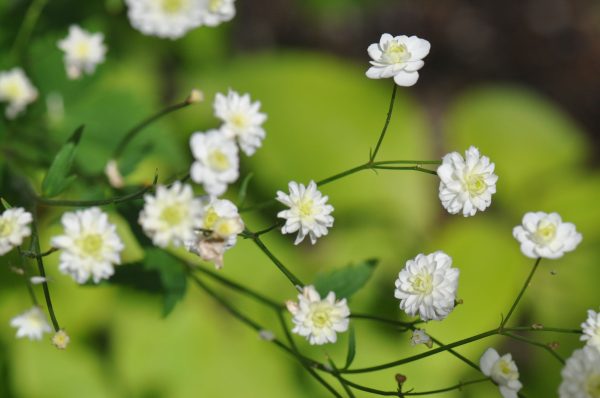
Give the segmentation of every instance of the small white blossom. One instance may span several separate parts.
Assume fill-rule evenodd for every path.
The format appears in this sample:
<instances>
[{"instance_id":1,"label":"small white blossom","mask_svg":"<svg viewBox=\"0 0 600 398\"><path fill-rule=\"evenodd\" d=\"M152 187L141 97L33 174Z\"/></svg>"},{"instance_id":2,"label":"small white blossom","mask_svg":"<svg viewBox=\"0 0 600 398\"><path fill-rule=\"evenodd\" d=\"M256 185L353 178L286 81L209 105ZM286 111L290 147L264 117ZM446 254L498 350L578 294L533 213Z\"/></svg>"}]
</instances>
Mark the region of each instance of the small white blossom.
<instances>
[{"instance_id":1,"label":"small white blossom","mask_svg":"<svg viewBox=\"0 0 600 398\"><path fill-rule=\"evenodd\" d=\"M433 343L429 335L426 334L425 330L421 329L415 329L412 334L411 341L411 346L415 346L421 344L423 344L430 348L432 347Z\"/></svg>"},{"instance_id":2,"label":"small white blossom","mask_svg":"<svg viewBox=\"0 0 600 398\"><path fill-rule=\"evenodd\" d=\"M244 227L244 223L239 215L237 207L231 201L223 199L217 199L213 197L204 197L202 201L201 211L198 228L202 231L197 231L192 239L186 242L186 248L190 251L200 256L203 260L213 262L218 269L223 267L223 254L237 243L237 235L243 231Z\"/></svg>"},{"instance_id":3,"label":"small white blossom","mask_svg":"<svg viewBox=\"0 0 600 398\"><path fill-rule=\"evenodd\" d=\"M505 398L518 398L518 391L523 387L519 380L519 373L516 365L510 353L506 354L501 357L496 350L492 348L488 348L480 359L480 368L483 374L491 378L499 387L501 395Z\"/></svg>"},{"instance_id":4,"label":"small white blossom","mask_svg":"<svg viewBox=\"0 0 600 398\"><path fill-rule=\"evenodd\" d=\"M177 39L183 36L189 31L201 25L206 11L205 0L125 0L128 8L128 15L131 25L136 29L146 35L155 36L163 38Z\"/></svg>"},{"instance_id":5,"label":"small white blossom","mask_svg":"<svg viewBox=\"0 0 600 398\"><path fill-rule=\"evenodd\" d=\"M37 99L38 93L36 89L31 83L21 68L16 67L8 71L0 71L0 102L9 102L5 110L5 114L8 119L13 119L26 108L29 103L31 103Z\"/></svg>"},{"instance_id":6,"label":"small white blossom","mask_svg":"<svg viewBox=\"0 0 600 398\"><path fill-rule=\"evenodd\" d=\"M222 129L226 136L237 140L243 152L250 156L260 147L265 136L265 132L262 125L268 117L264 114L259 112L260 106L260 101L251 102L249 94L239 95L236 91L229 90L227 96L218 92L215 97L214 106L215 116L224 122Z\"/></svg>"},{"instance_id":7,"label":"small white blossom","mask_svg":"<svg viewBox=\"0 0 600 398\"><path fill-rule=\"evenodd\" d=\"M583 332L582 336L580 337L581 341L586 341L588 345L594 347L600 351L600 312L596 312L593 310L588 310L588 316L587 320L583 323L581 325Z\"/></svg>"},{"instance_id":8,"label":"small white blossom","mask_svg":"<svg viewBox=\"0 0 600 398\"><path fill-rule=\"evenodd\" d=\"M228 184L236 181L239 175L239 160L238 149L234 141L226 137L222 131L218 130L210 130L205 133L195 132L190 139L190 144L193 155L196 161L192 164L190 173L192 181L202 184L206 192L211 195L218 196L225 192Z\"/></svg>"},{"instance_id":9,"label":"small white blossom","mask_svg":"<svg viewBox=\"0 0 600 398\"><path fill-rule=\"evenodd\" d=\"M125 248L116 231L116 227L108 221L108 216L97 207L87 209L64 213L61 220L64 228L64 235L53 237L51 241L52 246L62 250L59 262L59 269L62 273L71 275L75 281L81 284L86 283L91 276L95 284L103 279L107 279L114 274L114 264L120 264L120 252Z\"/></svg>"},{"instance_id":10,"label":"small white blossom","mask_svg":"<svg viewBox=\"0 0 600 398\"><path fill-rule=\"evenodd\" d=\"M235 16L236 12L235 5L234 7L235 0L201 0L203 10L201 19L203 25L210 26L212 27L231 20Z\"/></svg>"},{"instance_id":11,"label":"small white blossom","mask_svg":"<svg viewBox=\"0 0 600 398\"><path fill-rule=\"evenodd\" d=\"M575 350L569 359L567 359L566 364L561 372L562 380L558 390L560 398L596 398L600 397L600 351L590 346L586 346L582 349Z\"/></svg>"},{"instance_id":12,"label":"small white blossom","mask_svg":"<svg viewBox=\"0 0 600 398\"><path fill-rule=\"evenodd\" d=\"M577 232L574 224L562 222L560 215L556 213L533 212L529 212L524 215L521 226L516 226L513 230L513 236L521 243L521 250L524 255L531 258L547 258L554 259L562 257L565 252L573 251L582 240L582 235Z\"/></svg>"},{"instance_id":13,"label":"small white blossom","mask_svg":"<svg viewBox=\"0 0 600 398\"><path fill-rule=\"evenodd\" d=\"M462 212L465 217L475 215L478 210L482 211L491 205L491 197L496 191L496 183L499 177L494 174L495 163L491 163L489 157L481 156L478 149L472 146L465 152L465 159L456 151L443 156L442 163L436 171L440 179L439 197L444 208L451 214Z\"/></svg>"},{"instance_id":14,"label":"small white blossom","mask_svg":"<svg viewBox=\"0 0 600 398\"><path fill-rule=\"evenodd\" d=\"M64 53L64 59L67 76L71 79L77 79L81 77L83 73L89 74L93 74L98 64L104 62L107 49L103 42L104 38L103 33L91 33L82 29L76 25L69 26L69 33L66 38L58 42L58 46Z\"/></svg>"},{"instance_id":15,"label":"small white blossom","mask_svg":"<svg viewBox=\"0 0 600 398\"><path fill-rule=\"evenodd\" d=\"M427 255L419 254L413 259L407 261L404 269L401 270L395 284L395 297L400 300L400 308L412 317L418 313L423 321L434 320L441 320L447 317L454 308L458 284L459 270L452 267L452 258L440 250Z\"/></svg>"},{"instance_id":16,"label":"small white blossom","mask_svg":"<svg viewBox=\"0 0 600 398\"><path fill-rule=\"evenodd\" d=\"M306 337L311 345L321 345L329 342L335 343L337 339L336 333L344 332L348 329L350 312L345 299L340 300L336 300L334 292L329 292L325 299L321 300L320 295L312 285L304 287L302 293L298 295L298 304L289 300L286 304L288 309L293 316L293 322L295 326L292 331L297 334Z\"/></svg>"},{"instance_id":17,"label":"small white blossom","mask_svg":"<svg viewBox=\"0 0 600 398\"><path fill-rule=\"evenodd\" d=\"M47 277L37 276L33 276L31 277L30 278L30 283L34 285L38 285L49 282Z\"/></svg>"},{"instance_id":18,"label":"small white blossom","mask_svg":"<svg viewBox=\"0 0 600 398\"><path fill-rule=\"evenodd\" d=\"M400 86L411 86L415 84L419 77L418 70L422 68L425 63L421 60L427 56L430 50L430 44L427 40L421 39L416 36L398 36L394 37L386 33L381 36L379 43L371 44L368 48L368 54L372 59L370 62L372 66L366 72L367 77L374 79L388 78L393 77L396 84Z\"/></svg>"},{"instance_id":19,"label":"small white blossom","mask_svg":"<svg viewBox=\"0 0 600 398\"><path fill-rule=\"evenodd\" d=\"M195 235L194 230L202 226L202 203L200 199L195 199L191 186L177 181L170 187L159 185L154 196L149 194L144 195L145 205L139 216L139 222L145 232L152 240L154 244L162 248L166 247L171 243L176 247L181 246L185 242L194 239Z\"/></svg>"},{"instance_id":20,"label":"small white blossom","mask_svg":"<svg viewBox=\"0 0 600 398\"><path fill-rule=\"evenodd\" d=\"M68 334L62 329L57 332L56 332L52 338L52 344L57 348L61 350L65 350L70 342L70 338Z\"/></svg>"},{"instance_id":21,"label":"small white blossom","mask_svg":"<svg viewBox=\"0 0 600 398\"><path fill-rule=\"evenodd\" d=\"M33 216L22 208L11 208L4 211L0 216L0 256L5 254L17 246L22 244L24 238L30 236L31 234L30 224Z\"/></svg>"},{"instance_id":22,"label":"small white blossom","mask_svg":"<svg viewBox=\"0 0 600 398\"><path fill-rule=\"evenodd\" d=\"M45 315L39 307L34 307L29 310L11 319L10 324L11 327L17 328L16 338L21 338L26 337L32 340L41 340L44 333L50 333L52 330L48 323Z\"/></svg>"},{"instance_id":23,"label":"small white blossom","mask_svg":"<svg viewBox=\"0 0 600 398\"><path fill-rule=\"evenodd\" d=\"M281 233L286 234L298 232L295 242L296 245L303 241L307 234L312 244L315 244L317 239L328 234L328 229L333 226L334 218L329 214L334 210L333 206L327 204L328 196L323 196L321 192L317 190L317 186L314 181L310 181L308 188L291 180L288 185L289 191L289 195L281 191L277 192L277 200L291 209L280 211L276 216L286 220L285 224L282 228Z\"/></svg>"}]
</instances>

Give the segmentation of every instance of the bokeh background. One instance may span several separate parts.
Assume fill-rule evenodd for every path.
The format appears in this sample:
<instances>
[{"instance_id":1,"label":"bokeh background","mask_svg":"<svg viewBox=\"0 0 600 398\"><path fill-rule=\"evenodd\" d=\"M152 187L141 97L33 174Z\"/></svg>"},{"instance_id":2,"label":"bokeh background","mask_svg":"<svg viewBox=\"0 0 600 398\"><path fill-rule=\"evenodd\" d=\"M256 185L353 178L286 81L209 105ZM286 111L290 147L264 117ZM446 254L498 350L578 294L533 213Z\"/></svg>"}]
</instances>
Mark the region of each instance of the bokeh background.
<instances>
[{"instance_id":1,"label":"bokeh background","mask_svg":"<svg viewBox=\"0 0 600 398\"><path fill-rule=\"evenodd\" d=\"M587 309L599 306L598 281L600 276L599 131L600 3L590 0L467 1L281 0L238 1L236 19L217 28L199 28L177 42L144 36L130 27L121 0L81 1L53 0L44 8L22 64L42 95L22 119L0 123L2 195L20 204L15 175L25 176L37 190L54 153L80 123L87 126L77 154L78 181L62 196L73 200L115 196L99 175L119 138L142 118L185 97L194 86L203 90L207 101L169 115L143 132L126 152L128 184L149 183L157 168L162 181L187 169L192 159L187 143L191 133L219 126L210 106L215 94L230 88L253 95L268 115L266 141L254 157L242 159L241 174L255 173L249 185L249 203L271 198L291 180L320 179L365 162L385 119L392 82L368 80L363 74L368 66L366 47L383 33L414 34L429 40L433 45L416 87L399 90L395 112L379 159L438 159L445 153L475 145L495 162L500 179L491 209L470 219L445 214L437 198L437 178L425 174L406 172L364 172L324 187L335 209L335 227L316 245L293 246L292 239L273 232L264 237L267 244L303 281L312 281L318 273L375 256L382 261L368 285L351 299L351 310L403 320L393 295L393 282L406 260L421 252L447 251L461 271L459 295L464 301L445 321L426 324L426 330L446 343L496 327L520 288L533 262L522 256L510 232L526 211L557 211L585 236L578 250L557 261L544 261L514 319L515 324L577 327L585 318ZM25 288L9 268L14 255L0 258L0 397L62 397L327 397L327 393L292 359L229 315L208 296L189 285L186 297L166 319L161 315L161 296L119 286L81 287L57 271L56 254L46 260L57 317L73 339L67 351L59 352L47 342L16 340L8 320L31 306ZM457 350L476 362L487 346L514 353L527 397L556 397L561 365L542 350L503 338L490 338ZM389 391L395 388L394 374L407 375L407 387L423 390L445 387L479 375L450 355L442 354L403 367L354 377L357 382ZM285 279L252 243L243 240L227 254L223 274L282 302L296 295ZM94 76L68 82L57 42L73 22L105 34L109 57ZM409 347L409 336L386 326L356 320L357 352L355 367L372 365L425 351L426 347ZM0 2L0 52L7 54L30 1L6 0ZM237 307L281 335L272 314L240 296L224 291ZM50 236L59 231L60 208L41 207L42 249L48 246ZM298 340L302 349L321 360L328 354L340 362L344 361L347 335L337 345L314 348ZM560 341L558 352L566 358L580 343L574 335L535 334L541 342ZM111 213L128 245L124 262L139 260L143 255L122 218ZM244 215L247 225L255 230L271 225L279 206ZM484 384L445 394L449 397L500 397L494 385ZM1 69L15 66L2 54ZM236 185L227 196L236 199Z\"/></svg>"}]
</instances>

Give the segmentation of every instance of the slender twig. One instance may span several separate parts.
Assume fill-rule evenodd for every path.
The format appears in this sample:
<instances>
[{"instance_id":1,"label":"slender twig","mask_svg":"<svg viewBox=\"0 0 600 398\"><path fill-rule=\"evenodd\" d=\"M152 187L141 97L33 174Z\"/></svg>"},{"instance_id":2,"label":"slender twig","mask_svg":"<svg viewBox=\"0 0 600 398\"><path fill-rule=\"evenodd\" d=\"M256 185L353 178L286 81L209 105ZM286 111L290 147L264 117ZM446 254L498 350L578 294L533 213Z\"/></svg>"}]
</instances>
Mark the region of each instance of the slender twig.
<instances>
[{"instance_id":1,"label":"slender twig","mask_svg":"<svg viewBox=\"0 0 600 398\"><path fill-rule=\"evenodd\" d=\"M24 257L31 258L41 257L45 257L59 250L60 249L54 248L56 247L51 247L51 248L44 252L38 254L32 251L21 251L19 254Z\"/></svg>"},{"instance_id":2,"label":"slender twig","mask_svg":"<svg viewBox=\"0 0 600 398\"><path fill-rule=\"evenodd\" d=\"M560 328L555 327L537 326L519 326L517 327L504 328L501 330L510 332L515 331L543 332L550 332L570 334L581 334L584 332L580 329L576 329Z\"/></svg>"},{"instance_id":3,"label":"slender twig","mask_svg":"<svg viewBox=\"0 0 600 398\"><path fill-rule=\"evenodd\" d=\"M375 395L404 397L405 396L417 396L432 395L446 392L454 390L460 390L464 387L473 384L485 382L490 380L488 377L459 383L455 385L448 387L434 390L418 392L411 392L387 391L375 389L358 384L345 379L344 380L348 385L358 390L364 391Z\"/></svg>"},{"instance_id":4,"label":"slender twig","mask_svg":"<svg viewBox=\"0 0 600 398\"><path fill-rule=\"evenodd\" d=\"M39 304L29 276L29 272L28 272L27 267L23 262L22 250L21 250L20 246L17 246L17 249L19 256L20 267L18 268L23 272L23 276L29 294L34 306L39 306Z\"/></svg>"},{"instance_id":5,"label":"slender twig","mask_svg":"<svg viewBox=\"0 0 600 398\"><path fill-rule=\"evenodd\" d=\"M501 330L510 318L516 308L522 297L525 291L529 285L540 263L541 258L537 258L526 280L517 297L511 307L507 315L501 323Z\"/></svg>"},{"instance_id":6,"label":"slender twig","mask_svg":"<svg viewBox=\"0 0 600 398\"><path fill-rule=\"evenodd\" d=\"M22 22L11 50L11 57L19 57L21 62L23 57L23 52L29 40L41 13L48 0L33 0L27 10Z\"/></svg>"},{"instance_id":7,"label":"slender twig","mask_svg":"<svg viewBox=\"0 0 600 398\"><path fill-rule=\"evenodd\" d=\"M302 287L304 285L299 278L296 277L292 272L288 270L285 266L264 244L259 237L249 231L246 231L247 234L254 242L269 258L286 277L295 287L298 286Z\"/></svg>"},{"instance_id":8,"label":"slender twig","mask_svg":"<svg viewBox=\"0 0 600 398\"><path fill-rule=\"evenodd\" d=\"M369 161L372 162L374 161L382 143L390 122L393 110L396 95L398 86L397 86L394 81L393 86L393 90L391 96L389 107L385 122L382 130L380 134L375 148L370 157Z\"/></svg>"},{"instance_id":9,"label":"slender twig","mask_svg":"<svg viewBox=\"0 0 600 398\"><path fill-rule=\"evenodd\" d=\"M565 365L565 360L553 349L549 345L542 343L511 333L507 332L503 332L502 335L509 337L516 340L524 342L531 345L539 347L545 350L558 360L561 364Z\"/></svg>"},{"instance_id":10,"label":"slender twig","mask_svg":"<svg viewBox=\"0 0 600 398\"><path fill-rule=\"evenodd\" d=\"M421 172L433 175L437 175L436 171L424 168L423 168L419 165L415 165L417 166L409 166L405 167L399 166L373 166L372 169L379 170L412 170Z\"/></svg>"}]
</instances>

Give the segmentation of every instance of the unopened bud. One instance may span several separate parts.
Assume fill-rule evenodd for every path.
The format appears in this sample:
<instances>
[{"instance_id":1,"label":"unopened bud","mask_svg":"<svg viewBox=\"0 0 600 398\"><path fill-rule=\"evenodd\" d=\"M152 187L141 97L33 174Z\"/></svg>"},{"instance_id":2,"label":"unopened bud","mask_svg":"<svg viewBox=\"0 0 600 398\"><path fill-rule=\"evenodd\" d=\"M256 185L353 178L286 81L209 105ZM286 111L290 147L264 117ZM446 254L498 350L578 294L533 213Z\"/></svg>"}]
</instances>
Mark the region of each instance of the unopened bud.
<instances>
[{"instance_id":1,"label":"unopened bud","mask_svg":"<svg viewBox=\"0 0 600 398\"><path fill-rule=\"evenodd\" d=\"M112 159L106 164L104 172L107 177L111 186L115 188L122 188L125 184L122 176L118 168L116 160Z\"/></svg>"},{"instance_id":2,"label":"unopened bud","mask_svg":"<svg viewBox=\"0 0 600 398\"><path fill-rule=\"evenodd\" d=\"M47 278L39 276L34 276L30 278L30 282L35 285L41 284L45 282L47 282Z\"/></svg>"},{"instance_id":3,"label":"unopened bud","mask_svg":"<svg viewBox=\"0 0 600 398\"><path fill-rule=\"evenodd\" d=\"M540 330L544 328L544 326L543 325L539 323L536 323L531 326L531 327L536 330Z\"/></svg>"},{"instance_id":4,"label":"unopened bud","mask_svg":"<svg viewBox=\"0 0 600 398\"><path fill-rule=\"evenodd\" d=\"M275 338L275 336L273 332L269 330L262 330L259 332L259 336L262 340L267 341L273 341Z\"/></svg>"},{"instance_id":5,"label":"unopened bud","mask_svg":"<svg viewBox=\"0 0 600 398\"><path fill-rule=\"evenodd\" d=\"M197 89L192 89L190 93L186 99L186 103L191 104L198 103L204 100L204 97L203 92Z\"/></svg>"},{"instance_id":6,"label":"unopened bud","mask_svg":"<svg viewBox=\"0 0 600 398\"><path fill-rule=\"evenodd\" d=\"M558 341L554 341L547 344L549 348L553 349L551 350L556 350L560 347L560 343Z\"/></svg>"}]
</instances>

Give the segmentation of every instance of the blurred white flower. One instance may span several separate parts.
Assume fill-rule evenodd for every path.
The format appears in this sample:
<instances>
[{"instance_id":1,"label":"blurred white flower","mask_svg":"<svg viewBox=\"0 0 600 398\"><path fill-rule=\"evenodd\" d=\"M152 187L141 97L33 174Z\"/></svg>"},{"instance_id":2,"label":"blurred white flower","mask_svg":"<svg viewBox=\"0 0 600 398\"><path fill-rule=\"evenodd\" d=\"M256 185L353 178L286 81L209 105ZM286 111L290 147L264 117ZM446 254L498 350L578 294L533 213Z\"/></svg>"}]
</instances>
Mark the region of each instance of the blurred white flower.
<instances>
[{"instance_id":1,"label":"blurred white flower","mask_svg":"<svg viewBox=\"0 0 600 398\"><path fill-rule=\"evenodd\" d=\"M238 149L233 140L226 137L222 131L218 130L210 130L205 133L196 132L191 136L190 143L192 153L196 161L192 164L190 173L192 181L202 184L207 193L214 196L219 196L225 192L227 188L227 184L235 182L240 174L238 170L239 164Z\"/></svg>"},{"instance_id":2,"label":"blurred white flower","mask_svg":"<svg viewBox=\"0 0 600 398\"><path fill-rule=\"evenodd\" d=\"M293 316L293 322L295 326L292 331L297 334L306 337L311 345L321 345L329 342L335 343L337 339L336 333L344 332L348 329L350 312L345 299L340 300L336 300L334 292L329 292L325 299L321 300L320 295L312 285L304 287L302 293L298 295L298 304L289 300L286 304L288 309Z\"/></svg>"},{"instance_id":3,"label":"blurred white flower","mask_svg":"<svg viewBox=\"0 0 600 398\"><path fill-rule=\"evenodd\" d=\"M24 238L31 235L31 230L29 226L32 221L32 215L24 210L23 208L18 207L5 210L0 216L0 256L6 254L15 247L21 245Z\"/></svg>"},{"instance_id":4,"label":"blurred white flower","mask_svg":"<svg viewBox=\"0 0 600 398\"><path fill-rule=\"evenodd\" d=\"M71 275L75 281L81 284L86 283L91 276L95 284L103 279L107 279L114 274L114 264L120 264L120 252L125 248L116 231L116 227L108 221L108 216L97 207L87 209L64 213L61 220L64 228L64 235L56 236L51 239L52 246L62 250L59 262L59 268L62 273Z\"/></svg>"},{"instance_id":5,"label":"blurred white flower","mask_svg":"<svg viewBox=\"0 0 600 398\"><path fill-rule=\"evenodd\" d=\"M395 297L400 300L400 308L412 317L418 313L422 320L441 320L447 317L454 307L458 285L459 269L451 267L452 263L452 258L440 250L427 255L419 254L413 259L406 262L405 268L401 270L395 284Z\"/></svg>"},{"instance_id":6,"label":"blurred white flower","mask_svg":"<svg viewBox=\"0 0 600 398\"><path fill-rule=\"evenodd\" d=\"M566 364L561 372L562 380L558 390L560 398L596 398L600 397L600 350L590 346L586 346L582 349L575 350L569 359L567 359Z\"/></svg>"},{"instance_id":7,"label":"blurred white flower","mask_svg":"<svg viewBox=\"0 0 600 398\"><path fill-rule=\"evenodd\" d=\"M224 22L230 21L235 16L236 12L235 5L234 7L235 0L201 0L203 10L202 15L202 24L208 26L216 26Z\"/></svg>"},{"instance_id":8,"label":"blurred white flower","mask_svg":"<svg viewBox=\"0 0 600 398\"><path fill-rule=\"evenodd\" d=\"M48 323L45 315L40 308L36 306L25 312L11 319L10 324L11 327L17 328L16 338L21 338L26 337L32 340L41 340L44 333L50 333L52 330Z\"/></svg>"},{"instance_id":9,"label":"blurred white flower","mask_svg":"<svg viewBox=\"0 0 600 398\"><path fill-rule=\"evenodd\" d=\"M36 89L31 83L21 68L16 67L8 71L0 71L0 102L8 102L8 105L5 110L5 114L8 119L13 119L26 108L27 105L37 99L38 93Z\"/></svg>"},{"instance_id":10,"label":"blurred white flower","mask_svg":"<svg viewBox=\"0 0 600 398\"><path fill-rule=\"evenodd\" d=\"M70 342L70 338L68 334L62 329L57 332L56 332L52 338L52 344L57 348L64 351Z\"/></svg>"},{"instance_id":11,"label":"blurred white flower","mask_svg":"<svg viewBox=\"0 0 600 398\"><path fill-rule=\"evenodd\" d=\"M34 285L37 285L45 283L49 282L47 277L37 276L33 276L31 277L30 278L30 283Z\"/></svg>"},{"instance_id":12,"label":"blurred white flower","mask_svg":"<svg viewBox=\"0 0 600 398\"><path fill-rule=\"evenodd\" d=\"M462 212L465 217L475 215L477 210L482 211L491 205L491 197L496 191L496 184L498 176L494 174L495 163L491 163L489 157L481 156L478 149L472 146L465 152L465 159L456 151L443 156L442 163L436 171L440 179L439 197L444 208L451 214Z\"/></svg>"},{"instance_id":13,"label":"blurred white flower","mask_svg":"<svg viewBox=\"0 0 600 398\"><path fill-rule=\"evenodd\" d=\"M152 240L154 244L162 248L166 247L171 243L177 247L194 238L194 230L201 227L202 209L202 203L200 199L195 199L190 185L176 181L170 187L159 185L154 196L149 194L144 195L145 205L139 216L139 222L145 232Z\"/></svg>"},{"instance_id":14,"label":"blurred white flower","mask_svg":"<svg viewBox=\"0 0 600 398\"><path fill-rule=\"evenodd\" d=\"M523 387L519 380L519 373L516 365L510 353L506 354L501 357L496 350L492 348L488 348L480 359L480 368L483 374L491 378L499 387L501 395L505 398L518 398L518 391Z\"/></svg>"},{"instance_id":15,"label":"blurred white flower","mask_svg":"<svg viewBox=\"0 0 600 398\"><path fill-rule=\"evenodd\" d=\"M121 173L118 167L118 162L114 159L110 159L107 163L105 167L104 172L108 179L110 185L115 188L121 188L125 186L125 182Z\"/></svg>"},{"instance_id":16,"label":"blurred white flower","mask_svg":"<svg viewBox=\"0 0 600 398\"><path fill-rule=\"evenodd\" d=\"M581 324L583 331L581 338L580 336L581 341L586 341L588 345L600 350L600 312L596 312L593 310L588 310L588 317L585 322Z\"/></svg>"},{"instance_id":17,"label":"blurred white flower","mask_svg":"<svg viewBox=\"0 0 600 398\"><path fill-rule=\"evenodd\" d=\"M244 227L244 223L239 215L237 207L231 201L223 199L217 199L213 197L203 197L202 202L199 226L200 231L195 232L195 236L186 242L186 248L190 251L200 256L203 260L213 262L218 269L223 268L223 254L237 243L237 235L243 231Z\"/></svg>"},{"instance_id":18,"label":"blurred white flower","mask_svg":"<svg viewBox=\"0 0 600 398\"><path fill-rule=\"evenodd\" d=\"M104 62L107 49L103 42L104 38L103 33L91 33L82 29L76 25L70 25L68 36L58 42L58 46L64 53L64 59L67 76L71 79L77 79L81 77L83 73L89 74L93 74L98 64Z\"/></svg>"},{"instance_id":19,"label":"blurred white flower","mask_svg":"<svg viewBox=\"0 0 600 398\"><path fill-rule=\"evenodd\" d=\"M513 236L521 243L521 250L524 255L531 258L545 258L554 259L562 257L565 252L573 251L582 240L582 235L577 232L574 224L562 222L560 215L556 213L533 212L529 212L524 215L521 226L516 226L513 230Z\"/></svg>"},{"instance_id":20,"label":"blurred white flower","mask_svg":"<svg viewBox=\"0 0 600 398\"><path fill-rule=\"evenodd\" d=\"M163 38L177 39L183 36L189 31L201 25L206 11L206 6L203 4L205 0L125 0L128 8L128 15L131 25L136 29L146 35L155 36Z\"/></svg>"},{"instance_id":21,"label":"blurred white flower","mask_svg":"<svg viewBox=\"0 0 600 398\"><path fill-rule=\"evenodd\" d=\"M423 344L430 348L432 347L433 343L429 335L426 334L425 330L421 329L415 329L412 334L411 341L411 346L415 346L421 344Z\"/></svg>"},{"instance_id":22,"label":"blurred white flower","mask_svg":"<svg viewBox=\"0 0 600 398\"><path fill-rule=\"evenodd\" d=\"M303 241L307 234L312 244L316 243L317 238L327 235L328 229L333 226L334 218L329 214L334 210L333 206L327 204L328 196L323 196L321 192L317 190L317 186L314 181L310 181L308 188L291 180L288 185L289 191L289 195L281 191L277 192L277 200L291 209L280 211L276 216L286 220L285 224L282 228L281 233L286 234L298 232L295 242L296 245Z\"/></svg>"},{"instance_id":23,"label":"blurred white flower","mask_svg":"<svg viewBox=\"0 0 600 398\"><path fill-rule=\"evenodd\" d=\"M368 48L368 54L372 59L370 62L372 66L366 72L367 77L374 79L388 78L393 77L396 84L400 86L411 86L415 84L419 77L418 70L422 68L425 63L421 60L427 56L430 50L430 44L427 40L421 39L416 36L409 37L404 35L395 37L386 33L381 36L379 43L371 44Z\"/></svg>"},{"instance_id":24,"label":"blurred white flower","mask_svg":"<svg viewBox=\"0 0 600 398\"><path fill-rule=\"evenodd\" d=\"M227 137L234 138L238 141L240 147L244 153L250 156L260 147L265 136L265 132L262 126L268 116L259 112L260 102L258 101L252 103L249 94L239 95L236 91L229 90L227 96L220 93L216 94L214 105L215 116L223 121L224 123L221 129Z\"/></svg>"}]
</instances>

